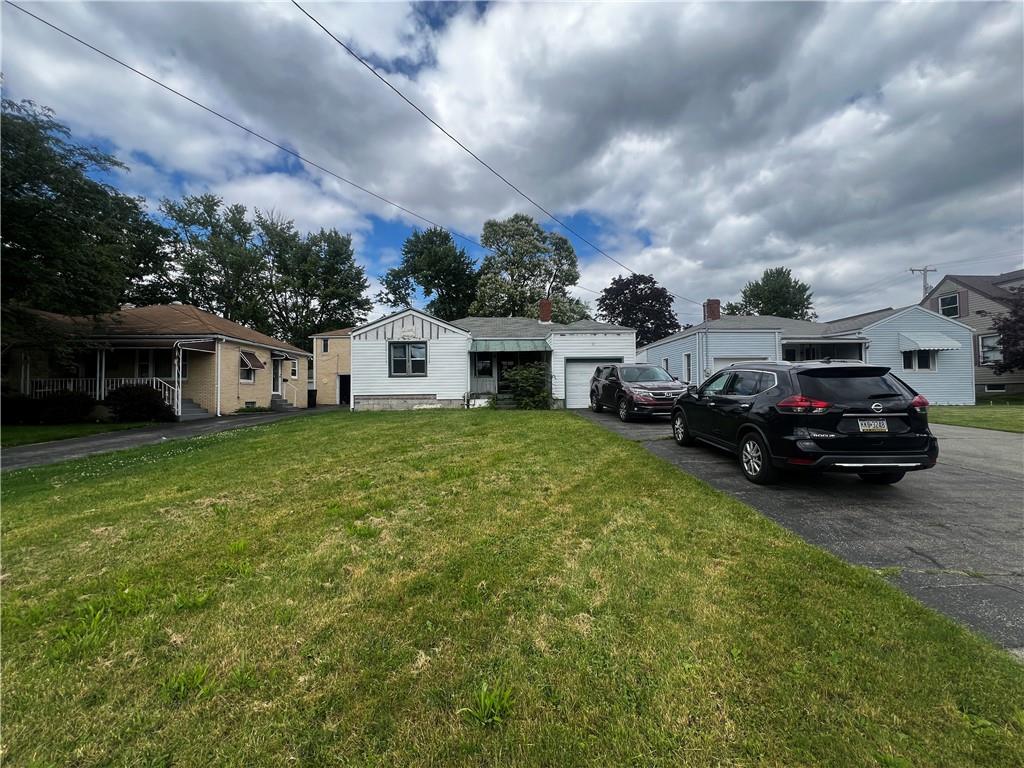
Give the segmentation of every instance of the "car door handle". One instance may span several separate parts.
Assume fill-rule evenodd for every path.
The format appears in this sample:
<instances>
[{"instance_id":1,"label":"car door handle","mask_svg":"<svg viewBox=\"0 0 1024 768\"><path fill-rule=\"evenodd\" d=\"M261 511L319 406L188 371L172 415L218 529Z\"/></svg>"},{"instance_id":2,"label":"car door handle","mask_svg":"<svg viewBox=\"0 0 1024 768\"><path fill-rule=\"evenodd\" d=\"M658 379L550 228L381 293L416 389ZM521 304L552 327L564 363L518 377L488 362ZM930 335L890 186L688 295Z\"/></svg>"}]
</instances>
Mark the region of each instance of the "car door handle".
<instances>
[{"instance_id":1,"label":"car door handle","mask_svg":"<svg viewBox=\"0 0 1024 768\"><path fill-rule=\"evenodd\" d=\"M749 410L751 406L749 403L742 403L744 404L739 404L738 408L741 410Z\"/></svg>"}]
</instances>

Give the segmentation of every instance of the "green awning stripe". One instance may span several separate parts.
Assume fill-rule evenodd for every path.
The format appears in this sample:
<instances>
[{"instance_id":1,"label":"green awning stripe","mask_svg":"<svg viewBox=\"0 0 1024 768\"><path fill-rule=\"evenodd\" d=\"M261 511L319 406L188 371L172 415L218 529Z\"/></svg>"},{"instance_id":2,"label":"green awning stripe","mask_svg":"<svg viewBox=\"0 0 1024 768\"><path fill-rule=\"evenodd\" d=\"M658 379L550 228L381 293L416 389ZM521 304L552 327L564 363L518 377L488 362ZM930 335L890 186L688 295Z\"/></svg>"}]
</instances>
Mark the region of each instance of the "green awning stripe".
<instances>
[{"instance_id":1,"label":"green awning stripe","mask_svg":"<svg viewBox=\"0 0 1024 768\"><path fill-rule=\"evenodd\" d=\"M472 341L471 352L517 352L540 351L549 351L550 347L544 339L480 339Z\"/></svg>"}]
</instances>

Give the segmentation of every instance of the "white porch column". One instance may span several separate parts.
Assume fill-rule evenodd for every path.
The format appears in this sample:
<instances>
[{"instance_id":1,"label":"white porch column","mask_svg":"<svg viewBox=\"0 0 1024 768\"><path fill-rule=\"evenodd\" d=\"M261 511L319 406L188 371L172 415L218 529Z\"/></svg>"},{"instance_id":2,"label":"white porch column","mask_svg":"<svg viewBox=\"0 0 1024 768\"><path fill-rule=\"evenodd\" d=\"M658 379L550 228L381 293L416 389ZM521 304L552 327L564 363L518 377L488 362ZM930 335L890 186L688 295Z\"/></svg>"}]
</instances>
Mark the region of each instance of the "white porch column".
<instances>
[{"instance_id":1,"label":"white porch column","mask_svg":"<svg viewBox=\"0 0 1024 768\"><path fill-rule=\"evenodd\" d=\"M100 372L98 389L97 394L97 400L101 401L105 399L106 391L106 349L102 349L100 352Z\"/></svg>"}]
</instances>

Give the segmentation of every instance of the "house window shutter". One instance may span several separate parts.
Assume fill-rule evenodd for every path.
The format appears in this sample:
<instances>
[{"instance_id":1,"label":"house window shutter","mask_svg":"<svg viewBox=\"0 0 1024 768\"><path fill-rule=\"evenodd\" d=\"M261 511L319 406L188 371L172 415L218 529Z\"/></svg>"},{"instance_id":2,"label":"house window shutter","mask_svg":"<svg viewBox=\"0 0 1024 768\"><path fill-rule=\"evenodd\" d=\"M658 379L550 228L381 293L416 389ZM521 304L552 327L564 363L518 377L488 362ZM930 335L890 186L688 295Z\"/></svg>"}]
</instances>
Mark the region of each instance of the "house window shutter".
<instances>
[{"instance_id":1,"label":"house window shutter","mask_svg":"<svg viewBox=\"0 0 1024 768\"><path fill-rule=\"evenodd\" d=\"M958 292L958 317L965 318L969 316L968 303L968 290L962 290Z\"/></svg>"},{"instance_id":2,"label":"house window shutter","mask_svg":"<svg viewBox=\"0 0 1024 768\"><path fill-rule=\"evenodd\" d=\"M975 361L975 366L979 366L982 365L981 338L979 334L973 334L972 337L973 346Z\"/></svg>"},{"instance_id":3,"label":"house window shutter","mask_svg":"<svg viewBox=\"0 0 1024 768\"><path fill-rule=\"evenodd\" d=\"M934 297L928 300L927 307L928 309L936 313L940 313L939 308L938 297Z\"/></svg>"}]
</instances>

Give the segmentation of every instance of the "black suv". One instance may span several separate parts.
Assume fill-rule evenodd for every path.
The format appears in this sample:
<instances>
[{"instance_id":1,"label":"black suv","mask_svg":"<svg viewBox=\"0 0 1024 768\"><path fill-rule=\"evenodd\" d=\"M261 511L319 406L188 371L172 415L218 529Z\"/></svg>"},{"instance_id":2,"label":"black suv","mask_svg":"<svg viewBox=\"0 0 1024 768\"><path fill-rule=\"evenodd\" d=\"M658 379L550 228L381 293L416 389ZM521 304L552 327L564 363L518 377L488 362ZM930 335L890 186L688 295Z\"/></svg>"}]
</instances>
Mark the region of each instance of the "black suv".
<instances>
[{"instance_id":1,"label":"black suv","mask_svg":"<svg viewBox=\"0 0 1024 768\"><path fill-rule=\"evenodd\" d=\"M761 362L735 364L718 372L698 387L692 386L677 399L672 410L672 433L678 445L690 445L699 440L737 453L746 479L761 484L773 482L782 468L858 473L866 483L888 484L900 481L906 472L931 468L937 462L938 446L928 427L927 400L885 368L854 361L825 360L796 363Z\"/></svg>"},{"instance_id":2,"label":"black suv","mask_svg":"<svg viewBox=\"0 0 1024 768\"><path fill-rule=\"evenodd\" d=\"M623 422L629 421L633 415L666 415L671 412L675 401L685 390L684 386L661 367L647 364L617 364L597 367L590 383L590 407L595 413L600 412L606 407L614 409Z\"/></svg>"}]
</instances>

